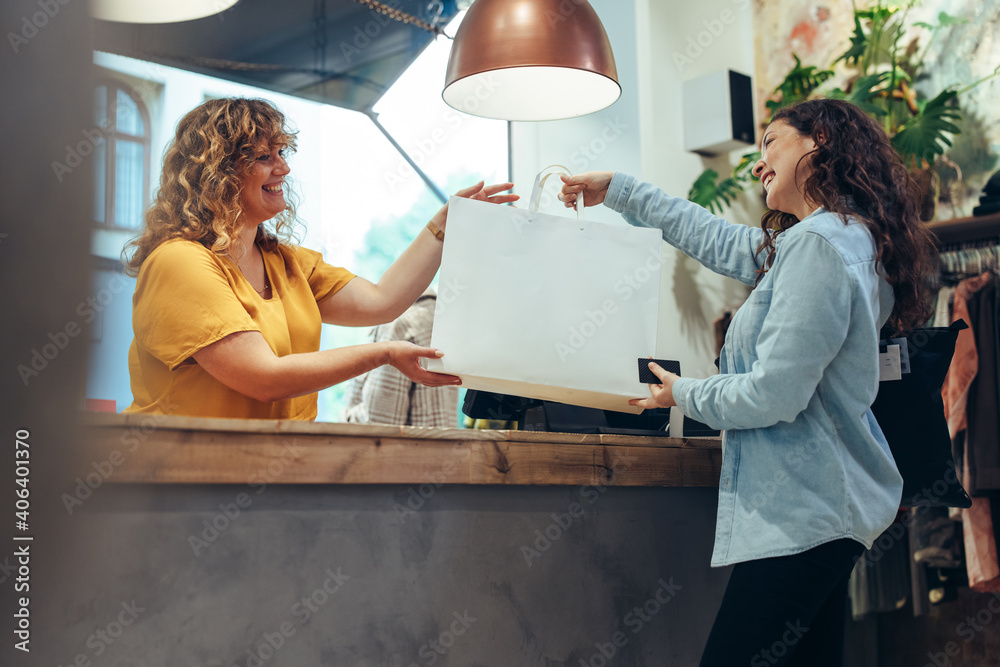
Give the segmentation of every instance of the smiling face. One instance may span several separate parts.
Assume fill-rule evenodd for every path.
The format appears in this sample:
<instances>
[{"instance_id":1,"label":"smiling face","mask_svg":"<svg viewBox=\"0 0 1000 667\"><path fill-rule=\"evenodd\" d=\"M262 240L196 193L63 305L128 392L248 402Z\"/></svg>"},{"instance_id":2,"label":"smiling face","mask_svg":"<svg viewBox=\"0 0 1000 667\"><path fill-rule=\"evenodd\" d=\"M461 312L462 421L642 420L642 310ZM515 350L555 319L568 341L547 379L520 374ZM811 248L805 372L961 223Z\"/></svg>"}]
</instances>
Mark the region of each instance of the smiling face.
<instances>
[{"instance_id":1,"label":"smiling face","mask_svg":"<svg viewBox=\"0 0 1000 667\"><path fill-rule=\"evenodd\" d=\"M817 148L811 137L801 134L785 121L778 120L768 126L761 143L761 158L753 168L753 172L761 181L764 191L768 208L793 215L801 220L812 212L817 207L808 203L801 189L811 170L811 159L803 157Z\"/></svg>"},{"instance_id":2,"label":"smiling face","mask_svg":"<svg viewBox=\"0 0 1000 667\"><path fill-rule=\"evenodd\" d=\"M284 178L290 171L284 156L285 151L283 147L273 146L269 148L263 147L259 150L249 173L242 178L242 189L240 197L242 208L240 220L249 225L255 226L280 214L287 206L284 196Z\"/></svg>"}]
</instances>

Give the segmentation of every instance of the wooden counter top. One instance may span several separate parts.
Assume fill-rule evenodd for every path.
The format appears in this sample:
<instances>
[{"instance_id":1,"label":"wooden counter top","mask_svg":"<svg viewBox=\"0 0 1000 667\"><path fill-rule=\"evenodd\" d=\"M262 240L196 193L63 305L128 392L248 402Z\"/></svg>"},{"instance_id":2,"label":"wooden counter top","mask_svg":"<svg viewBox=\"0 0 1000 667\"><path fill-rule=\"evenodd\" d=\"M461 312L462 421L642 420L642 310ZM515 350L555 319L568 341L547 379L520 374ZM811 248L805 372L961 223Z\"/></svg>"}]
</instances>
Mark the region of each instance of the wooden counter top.
<instances>
[{"instance_id":1,"label":"wooden counter top","mask_svg":"<svg viewBox=\"0 0 1000 667\"><path fill-rule=\"evenodd\" d=\"M79 468L82 479L95 472L111 483L273 484L492 484L527 485L684 486L718 486L721 465L721 447L719 439L686 439L611 435L472 430L289 421L208 419L155 415L87 414L80 419L86 456Z\"/></svg>"}]
</instances>

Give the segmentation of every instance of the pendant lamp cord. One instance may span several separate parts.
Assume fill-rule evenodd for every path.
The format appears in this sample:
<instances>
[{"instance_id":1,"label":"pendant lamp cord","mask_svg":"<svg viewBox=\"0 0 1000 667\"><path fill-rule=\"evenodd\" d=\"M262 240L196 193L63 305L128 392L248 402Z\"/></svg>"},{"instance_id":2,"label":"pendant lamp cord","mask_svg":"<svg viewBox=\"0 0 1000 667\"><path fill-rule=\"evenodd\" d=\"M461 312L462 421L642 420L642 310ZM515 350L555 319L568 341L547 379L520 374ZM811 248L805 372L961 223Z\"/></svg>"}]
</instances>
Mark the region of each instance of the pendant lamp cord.
<instances>
[{"instance_id":1,"label":"pendant lamp cord","mask_svg":"<svg viewBox=\"0 0 1000 667\"><path fill-rule=\"evenodd\" d=\"M445 35L443 29L438 27L437 23L443 11L443 4L439 1L428 3L428 10L433 13L436 7L436 13L433 19L435 23L430 23L408 13L376 0L354 0L354 1L390 18L405 24L410 24L436 35Z\"/></svg>"},{"instance_id":2,"label":"pendant lamp cord","mask_svg":"<svg viewBox=\"0 0 1000 667\"><path fill-rule=\"evenodd\" d=\"M327 43L326 30L326 0L316 0L314 8L314 16L311 22L315 32L315 43L314 43L316 62L315 68L317 72L326 70L326 47Z\"/></svg>"}]
</instances>

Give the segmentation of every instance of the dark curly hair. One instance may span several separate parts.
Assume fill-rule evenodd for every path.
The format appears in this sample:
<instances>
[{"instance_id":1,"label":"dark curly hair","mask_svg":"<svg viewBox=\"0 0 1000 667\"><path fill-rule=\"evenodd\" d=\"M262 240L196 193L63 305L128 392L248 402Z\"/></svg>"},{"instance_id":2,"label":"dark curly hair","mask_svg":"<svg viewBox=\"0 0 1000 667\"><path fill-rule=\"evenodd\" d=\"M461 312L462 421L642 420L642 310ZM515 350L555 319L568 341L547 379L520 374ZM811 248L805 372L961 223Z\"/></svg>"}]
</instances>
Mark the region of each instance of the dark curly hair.
<instances>
[{"instance_id":1,"label":"dark curly hair","mask_svg":"<svg viewBox=\"0 0 1000 667\"><path fill-rule=\"evenodd\" d=\"M898 332L905 332L927 321L932 314L930 292L937 261L933 236L919 220L917 186L883 129L871 118L854 105L840 100L815 99L777 110L771 122L782 121L815 142L816 148L801 159L811 158L811 171L803 182L802 191L807 200L829 211L839 213L846 223L849 215L864 221L874 237L878 259L895 296L895 304L888 323ZM767 253L757 278L758 282L774 261L776 237L799 221L795 216L777 211L767 211L760 221L765 237L755 254Z\"/></svg>"},{"instance_id":2,"label":"dark curly hair","mask_svg":"<svg viewBox=\"0 0 1000 667\"><path fill-rule=\"evenodd\" d=\"M186 114L178 123L175 136L165 152L159 188L154 201L145 214L145 224L141 233L127 244L122 254L128 275L137 275L142 264L154 249L169 239L182 238L199 242L215 253L227 253L236 241L242 207L241 197L243 179L251 170L262 148L278 147L289 150L296 149L295 132L289 128L284 115L269 102L261 99L230 98L209 100ZM290 191L287 209L273 219L273 232L262 224L258 226L256 241L269 250L294 238L295 213L294 196Z\"/></svg>"}]
</instances>

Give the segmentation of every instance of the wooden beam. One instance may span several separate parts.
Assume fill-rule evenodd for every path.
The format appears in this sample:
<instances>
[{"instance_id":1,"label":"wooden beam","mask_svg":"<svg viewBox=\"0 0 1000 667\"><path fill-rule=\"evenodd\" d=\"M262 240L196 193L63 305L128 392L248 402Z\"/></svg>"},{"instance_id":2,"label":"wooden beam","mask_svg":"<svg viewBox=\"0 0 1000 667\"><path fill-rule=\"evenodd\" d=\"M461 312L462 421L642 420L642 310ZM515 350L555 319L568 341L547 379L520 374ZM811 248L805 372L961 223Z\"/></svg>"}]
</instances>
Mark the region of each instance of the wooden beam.
<instances>
[{"instance_id":1,"label":"wooden beam","mask_svg":"<svg viewBox=\"0 0 1000 667\"><path fill-rule=\"evenodd\" d=\"M94 414L84 419L87 466L81 467L81 479L95 472L94 463L110 462L112 470L107 483L265 484L450 484L661 486L717 486L721 467L719 440L452 429L257 420L224 420L158 416Z\"/></svg>"},{"instance_id":2,"label":"wooden beam","mask_svg":"<svg viewBox=\"0 0 1000 667\"><path fill-rule=\"evenodd\" d=\"M939 245L950 244L1000 237L1000 213L993 213L982 216L937 221L926 223L926 227L937 236Z\"/></svg>"}]
</instances>

